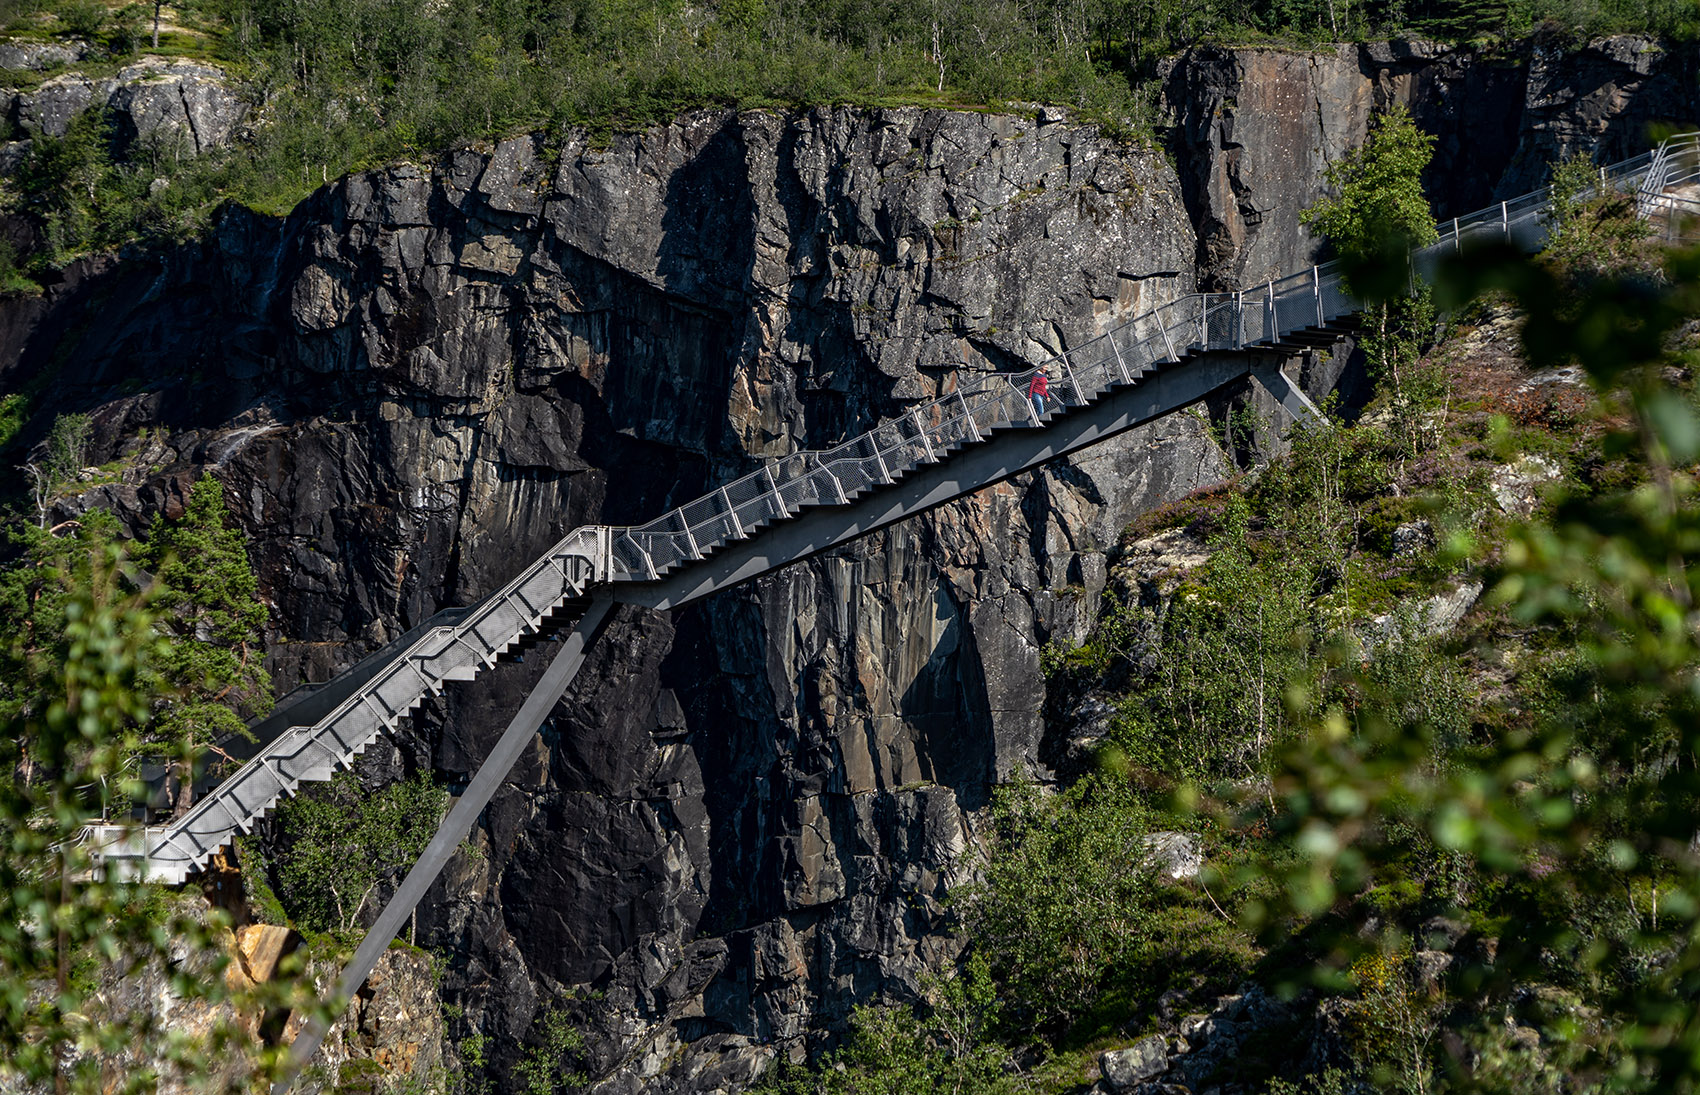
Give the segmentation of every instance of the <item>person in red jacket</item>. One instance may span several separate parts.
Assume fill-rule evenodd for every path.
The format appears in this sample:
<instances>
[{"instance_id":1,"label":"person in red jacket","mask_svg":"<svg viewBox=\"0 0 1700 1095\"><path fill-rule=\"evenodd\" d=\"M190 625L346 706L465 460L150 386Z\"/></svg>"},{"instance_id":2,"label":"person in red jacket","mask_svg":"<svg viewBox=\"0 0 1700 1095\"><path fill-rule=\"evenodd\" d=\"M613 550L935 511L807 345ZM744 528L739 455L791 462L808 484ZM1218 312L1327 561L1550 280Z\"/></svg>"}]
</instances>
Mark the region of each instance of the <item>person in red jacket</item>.
<instances>
[{"instance_id":1,"label":"person in red jacket","mask_svg":"<svg viewBox=\"0 0 1700 1095\"><path fill-rule=\"evenodd\" d=\"M1030 382L1027 394L1033 401L1037 416L1043 416L1045 409L1045 400L1048 393L1048 376L1041 370L1035 374Z\"/></svg>"}]
</instances>

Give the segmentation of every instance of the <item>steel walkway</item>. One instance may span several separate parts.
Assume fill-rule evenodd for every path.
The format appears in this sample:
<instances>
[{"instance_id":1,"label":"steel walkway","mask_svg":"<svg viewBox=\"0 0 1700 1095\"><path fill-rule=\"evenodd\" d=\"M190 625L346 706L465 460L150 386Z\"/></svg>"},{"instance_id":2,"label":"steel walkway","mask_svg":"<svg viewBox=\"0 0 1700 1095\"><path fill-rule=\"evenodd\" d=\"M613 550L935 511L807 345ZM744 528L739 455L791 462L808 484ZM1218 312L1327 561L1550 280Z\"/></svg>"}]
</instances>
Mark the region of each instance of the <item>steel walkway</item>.
<instances>
[{"instance_id":1,"label":"steel walkway","mask_svg":"<svg viewBox=\"0 0 1700 1095\"><path fill-rule=\"evenodd\" d=\"M908 517L1181 408L1255 370L1288 408L1303 414L1306 401L1269 362L1219 351L1287 350L1334 334L1337 324L1358 310L1335 264L1328 263L1244 292L1185 295L1023 373L959 373L957 389L830 449L792 453L639 527L588 526L574 530L501 589L469 608L451 610L269 718L254 757L203 795L190 811L162 828L96 826L90 835L104 862L177 885L304 783L328 780L447 682L469 680L562 615L621 600L657 608L676 607ZM1689 134L1601 172L1601 186L1636 195L1639 215L1672 224L1692 203L1700 134ZM1443 224L1439 241L1412 254L1412 275L1431 278L1443 257L1477 241L1503 240L1529 252L1539 248L1548 234L1550 195L1543 190ZM1042 415L1027 395L1031 379L1042 371L1051 391Z\"/></svg>"}]
</instances>

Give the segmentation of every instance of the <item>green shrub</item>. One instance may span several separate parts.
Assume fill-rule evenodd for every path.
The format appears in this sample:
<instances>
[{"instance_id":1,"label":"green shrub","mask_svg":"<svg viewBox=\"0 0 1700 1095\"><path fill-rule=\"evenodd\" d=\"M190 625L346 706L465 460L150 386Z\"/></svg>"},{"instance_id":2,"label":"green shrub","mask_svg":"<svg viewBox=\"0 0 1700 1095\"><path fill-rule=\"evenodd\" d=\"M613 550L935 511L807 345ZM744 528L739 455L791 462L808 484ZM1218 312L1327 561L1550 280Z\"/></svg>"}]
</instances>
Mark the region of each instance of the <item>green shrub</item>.
<instances>
[{"instance_id":1,"label":"green shrub","mask_svg":"<svg viewBox=\"0 0 1700 1095\"><path fill-rule=\"evenodd\" d=\"M292 920L305 931L331 933L348 939L356 932L362 910L382 882L412 865L435 833L447 804L447 792L435 784L426 772L373 793L365 792L353 773L344 773L328 784L318 785L283 803L278 810L279 854L274 866L279 895Z\"/></svg>"}]
</instances>

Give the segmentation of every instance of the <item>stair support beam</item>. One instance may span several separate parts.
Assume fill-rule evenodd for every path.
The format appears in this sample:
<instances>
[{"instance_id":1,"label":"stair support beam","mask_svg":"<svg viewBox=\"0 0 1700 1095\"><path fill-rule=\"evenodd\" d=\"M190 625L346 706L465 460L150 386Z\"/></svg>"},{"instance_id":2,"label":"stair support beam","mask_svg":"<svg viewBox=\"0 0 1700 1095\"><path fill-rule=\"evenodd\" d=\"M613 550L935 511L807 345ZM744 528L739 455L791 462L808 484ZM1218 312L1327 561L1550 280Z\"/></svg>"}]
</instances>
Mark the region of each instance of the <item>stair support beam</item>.
<instances>
[{"instance_id":1,"label":"stair support beam","mask_svg":"<svg viewBox=\"0 0 1700 1095\"><path fill-rule=\"evenodd\" d=\"M335 1015L344 1010L455 852L556 703L582 667L587 648L615 602L605 592L595 597L542 677L528 695L502 735L398 889L366 934L340 978L333 1002ZM316 1018L303 1029L291 1045L286 1069L272 1090L273 1095L285 1095L323 1041L329 1026Z\"/></svg>"}]
</instances>

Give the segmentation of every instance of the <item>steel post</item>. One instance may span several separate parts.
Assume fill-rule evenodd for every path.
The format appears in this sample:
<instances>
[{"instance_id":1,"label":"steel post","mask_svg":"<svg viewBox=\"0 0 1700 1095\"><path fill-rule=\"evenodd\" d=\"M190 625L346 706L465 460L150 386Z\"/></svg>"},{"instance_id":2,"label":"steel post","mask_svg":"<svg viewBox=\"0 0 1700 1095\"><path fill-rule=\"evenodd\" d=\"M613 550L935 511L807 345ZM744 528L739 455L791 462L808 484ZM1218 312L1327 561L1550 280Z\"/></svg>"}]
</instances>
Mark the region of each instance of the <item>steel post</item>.
<instances>
[{"instance_id":1,"label":"steel post","mask_svg":"<svg viewBox=\"0 0 1700 1095\"><path fill-rule=\"evenodd\" d=\"M1060 358L1064 371L1068 377L1070 386L1074 393L1074 405L1083 405L1087 400L1075 377L1068 359L1068 351L1065 350Z\"/></svg>"},{"instance_id":2,"label":"steel post","mask_svg":"<svg viewBox=\"0 0 1700 1095\"><path fill-rule=\"evenodd\" d=\"M745 538L746 534L735 508L730 501L726 490L723 485L718 491L719 497L731 522L736 538L741 539Z\"/></svg>"},{"instance_id":3,"label":"steel post","mask_svg":"<svg viewBox=\"0 0 1700 1095\"><path fill-rule=\"evenodd\" d=\"M910 417L916 427L926 455L927 463L936 463L938 459L934 451L927 431L918 410L911 410Z\"/></svg>"}]
</instances>

